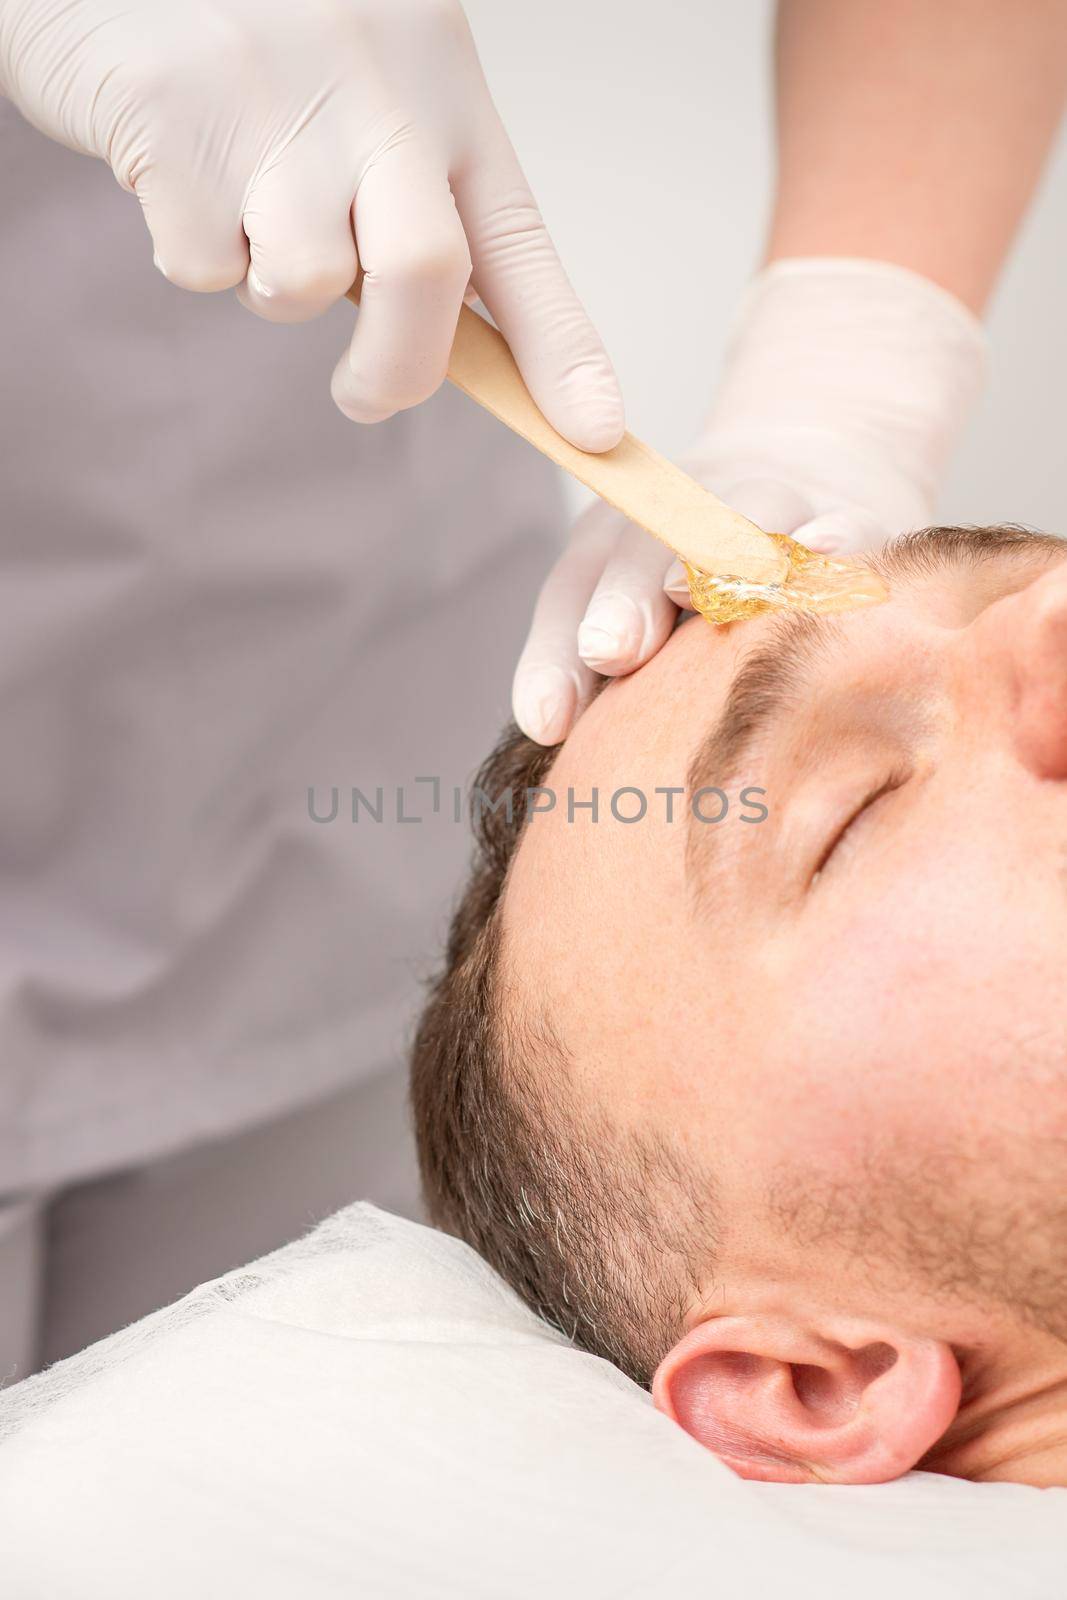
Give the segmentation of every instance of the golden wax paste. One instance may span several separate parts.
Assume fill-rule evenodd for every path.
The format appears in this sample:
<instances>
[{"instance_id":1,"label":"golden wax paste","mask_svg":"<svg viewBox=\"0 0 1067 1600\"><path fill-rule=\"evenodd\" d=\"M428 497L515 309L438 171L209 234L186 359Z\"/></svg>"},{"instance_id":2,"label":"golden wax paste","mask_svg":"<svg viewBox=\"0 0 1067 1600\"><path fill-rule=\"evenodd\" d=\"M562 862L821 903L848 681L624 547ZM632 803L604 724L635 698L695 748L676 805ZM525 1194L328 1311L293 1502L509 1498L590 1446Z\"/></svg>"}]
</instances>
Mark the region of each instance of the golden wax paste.
<instances>
[{"instance_id":1,"label":"golden wax paste","mask_svg":"<svg viewBox=\"0 0 1067 1600\"><path fill-rule=\"evenodd\" d=\"M783 582L775 584L753 583L743 579L711 574L685 563L691 598L695 609L709 622L720 624L747 619L773 610L791 610L817 614L838 612L881 603L888 599L888 588L877 574L856 562L825 557L810 550L787 535L768 535L789 558L789 567Z\"/></svg>"}]
</instances>

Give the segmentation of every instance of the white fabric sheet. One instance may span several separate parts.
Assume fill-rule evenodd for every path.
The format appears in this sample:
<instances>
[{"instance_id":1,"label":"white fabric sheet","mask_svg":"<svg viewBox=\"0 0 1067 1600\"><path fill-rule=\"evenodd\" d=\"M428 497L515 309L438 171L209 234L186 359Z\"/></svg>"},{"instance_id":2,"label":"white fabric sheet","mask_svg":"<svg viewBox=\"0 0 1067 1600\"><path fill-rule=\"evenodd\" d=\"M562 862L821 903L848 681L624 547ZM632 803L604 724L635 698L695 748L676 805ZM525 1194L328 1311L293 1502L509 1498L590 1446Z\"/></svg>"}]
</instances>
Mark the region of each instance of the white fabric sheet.
<instances>
[{"instance_id":1,"label":"white fabric sheet","mask_svg":"<svg viewBox=\"0 0 1067 1600\"><path fill-rule=\"evenodd\" d=\"M917 1472L891 1485L849 1488L744 1483L652 1409L647 1396L605 1363L578 1352L534 1318L469 1249L426 1229L360 1204L338 1214L306 1238L0 1396L0 1588L6 1600L171 1600L225 1596L312 1600L370 1596L384 1600L698 1596L942 1600L1051 1600L1067 1591L1067 1490L972 1484Z\"/></svg>"}]
</instances>

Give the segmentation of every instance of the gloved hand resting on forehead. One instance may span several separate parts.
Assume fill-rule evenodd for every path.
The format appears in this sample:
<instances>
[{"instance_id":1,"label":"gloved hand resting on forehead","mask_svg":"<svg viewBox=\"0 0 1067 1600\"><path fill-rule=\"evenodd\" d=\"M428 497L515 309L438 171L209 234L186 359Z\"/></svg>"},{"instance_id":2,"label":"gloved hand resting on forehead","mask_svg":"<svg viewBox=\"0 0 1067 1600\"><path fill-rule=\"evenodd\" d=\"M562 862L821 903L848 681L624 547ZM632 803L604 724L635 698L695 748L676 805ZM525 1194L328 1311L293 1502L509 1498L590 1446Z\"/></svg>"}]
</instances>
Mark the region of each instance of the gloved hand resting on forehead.
<instances>
[{"instance_id":1,"label":"gloved hand resting on forehead","mask_svg":"<svg viewBox=\"0 0 1067 1600\"><path fill-rule=\"evenodd\" d=\"M489 94L458 0L343 0L327 6L272 0L0 0L0 88L38 128L74 148L102 158L142 205L160 270L179 286L206 291L237 287L244 305L272 320L298 321L323 311L350 288L359 263L366 273L356 333L333 376L333 396L354 420L373 422L427 398L442 382L463 296L470 281L510 342L528 386L554 427L583 449L600 452L623 434L622 402L608 357L569 284Z\"/></svg>"},{"instance_id":2,"label":"gloved hand resting on forehead","mask_svg":"<svg viewBox=\"0 0 1067 1600\"><path fill-rule=\"evenodd\" d=\"M953 296L913 272L890 264L852 259L797 259L774 263L752 284L737 320L713 412L681 464L729 505L769 531L791 534L816 551L835 556L877 547L892 535L932 520L939 483L956 433L980 389L985 367L985 336L977 318ZM646 663L669 637L679 610L691 607L684 569L658 541L599 501L583 513L540 595L514 682L514 716L528 734L548 744L562 738L592 693L598 676L624 674Z\"/></svg>"},{"instance_id":3,"label":"gloved hand resting on forehead","mask_svg":"<svg viewBox=\"0 0 1067 1600\"><path fill-rule=\"evenodd\" d=\"M945 528L917 534L881 557L891 601L836 618L766 617L717 629L691 617L641 673L608 682L559 749L545 750L512 729L480 776L483 852L453 926L446 968L421 1024L414 1057L414 1103L427 1195L435 1220L479 1248L524 1297L578 1341L650 1384L659 1407L744 1476L793 1482L871 1483L922 1467L963 1477L1067 1486L1067 1023L1062 972L1067 939L1067 545L1045 534Z\"/></svg>"}]
</instances>

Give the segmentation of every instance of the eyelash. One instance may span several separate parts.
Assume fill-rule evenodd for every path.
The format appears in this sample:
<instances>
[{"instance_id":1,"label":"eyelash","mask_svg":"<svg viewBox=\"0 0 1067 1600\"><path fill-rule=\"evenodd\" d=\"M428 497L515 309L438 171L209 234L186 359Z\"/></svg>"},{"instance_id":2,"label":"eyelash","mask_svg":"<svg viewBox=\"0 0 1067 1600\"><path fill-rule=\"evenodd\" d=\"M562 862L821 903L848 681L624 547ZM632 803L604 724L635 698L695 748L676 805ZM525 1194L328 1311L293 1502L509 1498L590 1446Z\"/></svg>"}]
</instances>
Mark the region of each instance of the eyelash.
<instances>
[{"instance_id":1,"label":"eyelash","mask_svg":"<svg viewBox=\"0 0 1067 1600\"><path fill-rule=\"evenodd\" d=\"M814 868L810 882L814 884L852 828L874 804L888 794L901 787L907 781L909 774L905 771L897 769L871 790L832 837L822 852Z\"/></svg>"}]
</instances>

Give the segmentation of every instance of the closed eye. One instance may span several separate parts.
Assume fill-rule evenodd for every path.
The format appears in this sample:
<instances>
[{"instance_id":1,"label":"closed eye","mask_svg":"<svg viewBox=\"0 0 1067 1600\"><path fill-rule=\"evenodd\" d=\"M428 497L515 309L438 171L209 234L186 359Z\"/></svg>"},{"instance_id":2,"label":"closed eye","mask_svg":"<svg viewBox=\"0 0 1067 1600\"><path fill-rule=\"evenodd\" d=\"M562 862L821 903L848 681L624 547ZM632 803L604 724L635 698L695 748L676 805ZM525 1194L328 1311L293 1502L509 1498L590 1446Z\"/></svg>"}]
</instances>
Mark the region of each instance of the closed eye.
<instances>
[{"instance_id":1,"label":"closed eye","mask_svg":"<svg viewBox=\"0 0 1067 1600\"><path fill-rule=\"evenodd\" d=\"M847 816L841 825L835 830L819 856L811 875L809 886L814 885L837 851L863 816L879 801L888 794L901 787L908 779L909 773L897 770L891 773L865 796L863 800Z\"/></svg>"}]
</instances>

